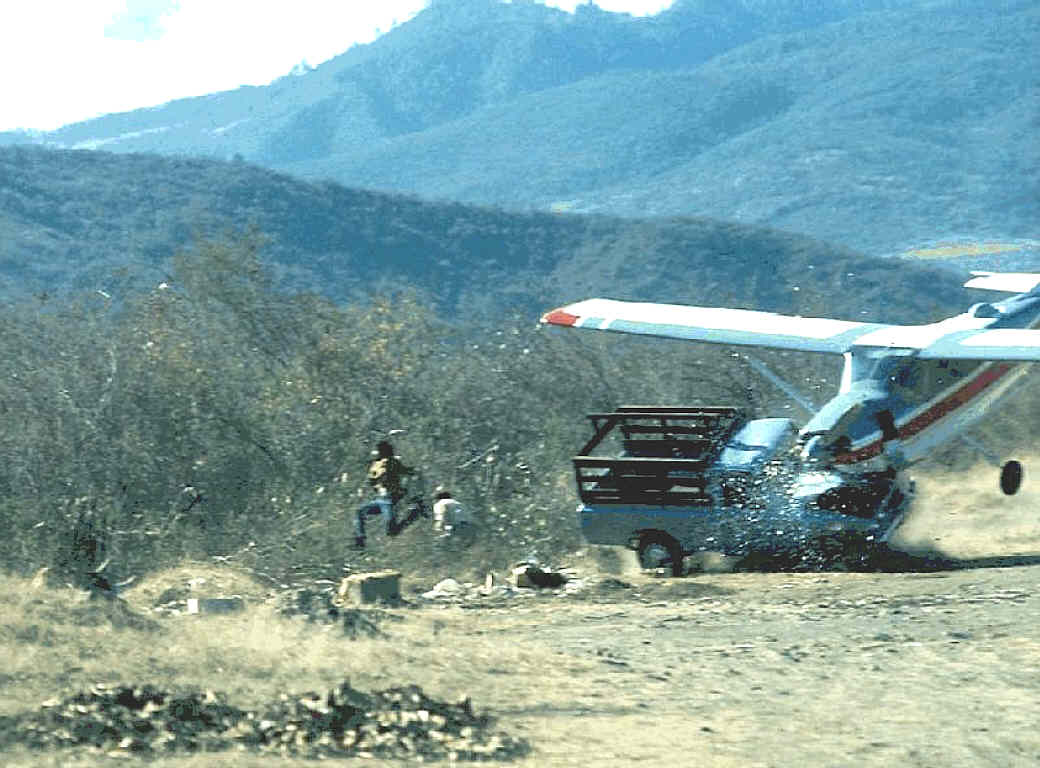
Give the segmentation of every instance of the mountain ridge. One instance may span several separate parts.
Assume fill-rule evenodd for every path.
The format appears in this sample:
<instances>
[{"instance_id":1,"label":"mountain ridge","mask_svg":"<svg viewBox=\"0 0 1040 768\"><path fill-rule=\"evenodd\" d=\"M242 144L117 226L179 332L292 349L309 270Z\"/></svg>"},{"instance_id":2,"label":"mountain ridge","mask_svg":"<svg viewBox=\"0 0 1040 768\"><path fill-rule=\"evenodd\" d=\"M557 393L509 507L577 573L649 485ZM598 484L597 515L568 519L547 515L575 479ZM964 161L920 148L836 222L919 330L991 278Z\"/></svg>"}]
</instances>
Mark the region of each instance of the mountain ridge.
<instances>
[{"instance_id":1,"label":"mountain ridge","mask_svg":"<svg viewBox=\"0 0 1040 768\"><path fill-rule=\"evenodd\" d=\"M726 3L684 0L654 17L634 18L580 5L574 15L532 3L442 0L370 44L353 48L302 76L77 124L37 137L37 142L128 151L235 157L314 179L333 179L350 186L523 210L561 209L624 215L704 215L802 232L877 254L896 252L908 243L972 230L982 236L1033 237L1040 204L1040 152L1034 140L1040 97L1032 72L1040 29L1040 9L1028 2L849 0L811 9L793 0Z\"/></svg>"},{"instance_id":2,"label":"mountain ridge","mask_svg":"<svg viewBox=\"0 0 1040 768\"><path fill-rule=\"evenodd\" d=\"M851 319L878 317L890 322L931 320L965 301L957 276L936 266L873 258L836 245L772 229L696 217L638 219L607 216L517 212L351 189L329 182L310 182L241 162L29 147L0 148L0 292L13 299L31 293L130 290L164 281L171 257L199 239L237 237L254 230L267 238L264 252L282 291L319 293L339 303L366 300L376 293L415 287L451 317L499 317L514 311L531 318L551 305L596 294L628 299L721 304L801 314L839 313Z\"/></svg>"}]
</instances>

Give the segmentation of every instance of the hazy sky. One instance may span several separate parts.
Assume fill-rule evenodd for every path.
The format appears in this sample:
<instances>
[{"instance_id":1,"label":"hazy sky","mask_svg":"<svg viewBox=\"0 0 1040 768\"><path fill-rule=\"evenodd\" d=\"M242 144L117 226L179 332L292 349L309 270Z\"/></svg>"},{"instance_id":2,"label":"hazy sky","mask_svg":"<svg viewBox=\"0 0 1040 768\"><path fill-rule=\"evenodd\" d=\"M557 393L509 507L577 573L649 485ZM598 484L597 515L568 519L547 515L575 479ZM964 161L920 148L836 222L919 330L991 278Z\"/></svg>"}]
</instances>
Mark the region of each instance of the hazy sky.
<instances>
[{"instance_id":1,"label":"hazy sky","mask_svg":"<svg viewBox=\"0 0 1040 768\"><path fill-rule=\"evenodd\" d=\"M45 130L98 115L156 105L177 98L266 83L285 74L303 60L314 66L348 49L354 42L367 42L419 12L428 0L80 0L11 0L5 4L0 35L0 131L18 128ZM595 0L602 9L642 15L655 13L671 5L673 0ZM572 11L582 0L544 0L548 4Z\"/></svg>"}]
</instances>

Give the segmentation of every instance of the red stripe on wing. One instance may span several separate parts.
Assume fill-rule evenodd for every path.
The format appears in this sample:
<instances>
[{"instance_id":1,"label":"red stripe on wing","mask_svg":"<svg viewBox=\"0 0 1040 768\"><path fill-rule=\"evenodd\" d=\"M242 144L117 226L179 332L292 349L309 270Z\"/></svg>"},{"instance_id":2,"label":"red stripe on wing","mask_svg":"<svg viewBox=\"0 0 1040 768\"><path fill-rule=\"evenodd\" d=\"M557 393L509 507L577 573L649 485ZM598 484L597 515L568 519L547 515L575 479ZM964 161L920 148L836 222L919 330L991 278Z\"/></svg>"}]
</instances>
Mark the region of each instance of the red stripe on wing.
<instances>
[{"instance_id":1,"label":"red stripe on wing","mask_svg":"<svg viewBox=\"0 0 1040 768\"><path fill-rule=\"evenodd\" d=\"M541 319L542 323L553 324L563 326L573 326L578 322L579 316L557 309L545 314Z\"/></svg>"}]
</instances>

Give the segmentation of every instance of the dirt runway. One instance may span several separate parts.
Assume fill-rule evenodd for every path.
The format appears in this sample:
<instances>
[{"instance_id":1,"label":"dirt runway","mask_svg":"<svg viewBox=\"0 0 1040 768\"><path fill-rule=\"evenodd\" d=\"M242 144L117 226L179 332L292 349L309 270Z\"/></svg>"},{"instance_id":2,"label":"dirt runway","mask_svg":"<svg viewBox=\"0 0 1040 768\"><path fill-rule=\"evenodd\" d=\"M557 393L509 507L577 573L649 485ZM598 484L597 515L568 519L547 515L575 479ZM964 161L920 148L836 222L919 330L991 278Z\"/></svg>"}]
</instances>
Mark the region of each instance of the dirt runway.
<instances>
[{"instance_id":1,"label":"dirt runway","mask_svg":"<svg viewBox=\"0 0 1040 768\"><path fill-rule=\"evenodd\" d=\"M1040 763L1040 535L1040 494L1027 484L1016 498L1001 496L993 469L964 473L921 473L918 505L894 544L910 554L893 560L891 573L701 573L673 580L624 573L628 589L607 580L579 599L540 600L511 610L463 611L457 619L494 643L520 643L552 657L554 669L570 669L565 682L524 679L503 672L486 693L537 747L525 765L596 766L675 765L738 766L1032 766Z\"/></svg>"},{"instance_id":2,"label":"dirt runway","mask_svg":"<svg viewBox=\"0 0 1040 768\"><path fill-rule=\"evenodd\" d=\"M99 679L219 688L242 706L293 691L326 689L347 679L363 690L413 684L449 702L465 696L497 719L496 727L531 744L531 753L517 762L490 763L524 768L665 766L902 766L906 768L1040 765L1040 498L1029 485L1012 500L999 495L993 470L965 473L921 473L917 509L901 531L888 569L875 572L699 572L675 579L610 568L610 558L575 557L581 589L427 601L418 596L433 585L405 574L406 605L379 609L381 633L370 637L347 636L337 625L284 616L264 597L267 588L224 566L206 571L207 585L244 593L250 609L236 616L165 616L142 623L116 622L102 610L122 603L84 603L72 594L9 580L0 627L0 647L9 663L0 672L10 697L0 703L0 714L13 714L52 696L83 690ZM115 766L145 759L78 749L38 752L13 744L0 757L9 766ZM152 576L126 594L126 611L142 616L200 574L198 563ZM156 768L197 768L204 765L305 766L314 762L231 750L216 755L170 754L147 759ZM364 760L368 765L399 765L394 761Z\"/></svg>"}]
</instances>

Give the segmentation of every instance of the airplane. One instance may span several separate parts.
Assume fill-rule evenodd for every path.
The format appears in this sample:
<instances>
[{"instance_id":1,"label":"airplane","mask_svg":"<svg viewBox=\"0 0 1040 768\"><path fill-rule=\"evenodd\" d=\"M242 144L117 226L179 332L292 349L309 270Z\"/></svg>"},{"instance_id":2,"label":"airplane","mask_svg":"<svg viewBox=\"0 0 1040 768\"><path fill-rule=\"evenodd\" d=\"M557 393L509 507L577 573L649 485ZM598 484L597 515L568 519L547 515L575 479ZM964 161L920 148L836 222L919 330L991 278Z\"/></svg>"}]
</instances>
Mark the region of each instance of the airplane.
<instances>
[{"instance_id":1,"label":"airplane","mask_svg":"<svg viewBox=\"0 0 1040 768\"><path fill-rule=\"evenodd\" d=\"M859 527L879 542L887 541L904 519L913 488L904 471L949 441L960 436L1030 369L1027 363L1040 361L1040 274L974 272L964 287L1014 294L999 301L975 303L965 313L924 325L896 325L788 315L752 310L624 301L601 298L586 299L545 313L540 320L544 324L721 344L843 355L844 366L837 394L816 411L798 432L794 449L797 461L796 480L786 490L798 498L801 515L835 512L812 521L832 531L873 516L873 524ZM901 502L886 509L842 515L849 494L866 488L870 504L885 506L895 495ZM1023 470L1019 461L1007 461L1001 468L1000 487L1005 494L1015 494L1021 485ZM675 561L677 533L665 548Z\"/></svg>"}]
</instances>

